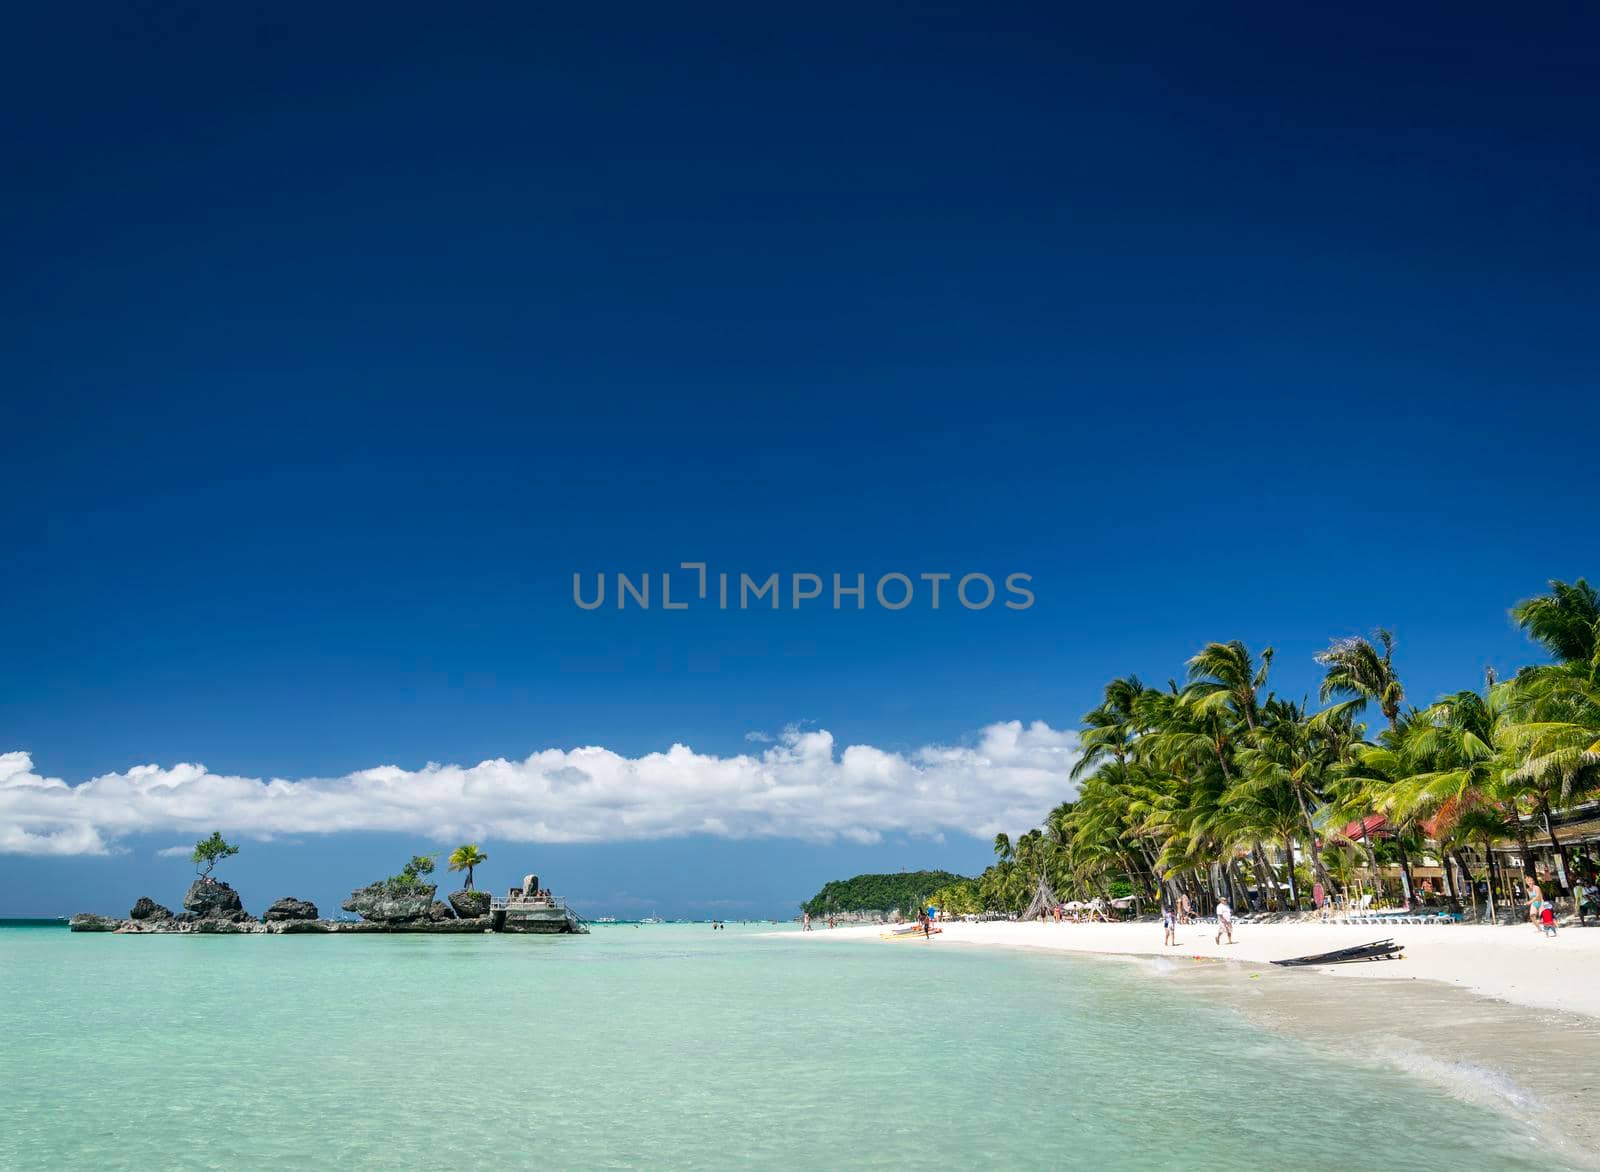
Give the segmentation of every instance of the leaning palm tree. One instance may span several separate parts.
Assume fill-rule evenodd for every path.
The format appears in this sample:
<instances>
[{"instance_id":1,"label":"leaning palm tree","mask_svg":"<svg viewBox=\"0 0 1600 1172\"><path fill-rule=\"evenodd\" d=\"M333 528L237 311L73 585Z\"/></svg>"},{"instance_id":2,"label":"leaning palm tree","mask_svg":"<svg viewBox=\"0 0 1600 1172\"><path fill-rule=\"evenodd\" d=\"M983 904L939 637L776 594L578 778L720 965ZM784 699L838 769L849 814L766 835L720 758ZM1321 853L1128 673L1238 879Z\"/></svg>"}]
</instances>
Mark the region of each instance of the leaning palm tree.
<instances>
[{"instance_id":1,"label":"leaning palm tree","mask_svg":"<svg viewBox=\"0 0 1600 1172\"><path fill-rule=\"evenodd\" d=\"M1381 628L1374 632L1382 651L1366 639L1359 637L1337 639L1326 649L1315 656L1316 661L1327 669L1320 688L1320 698L1324 703L1336 696L1354 697L1362 703L1375 701L1392 730L1397 728L1405 691L1392 666L1394 639L1390 631Z\"/></svg>"},{"instance_id":2,"label":"leaning palm tree","mask_svg":"<svg viewBox=\"0 0 1600 1172\"><path fill-rule=\"evenodd\" d=\"M448 869L452 871L465 871L464 890L473 890L473 872L475 867L489 860L487 854L481 852L476 844L465 844L455 849L448 858Z\"/></svg>"}]
</instances>

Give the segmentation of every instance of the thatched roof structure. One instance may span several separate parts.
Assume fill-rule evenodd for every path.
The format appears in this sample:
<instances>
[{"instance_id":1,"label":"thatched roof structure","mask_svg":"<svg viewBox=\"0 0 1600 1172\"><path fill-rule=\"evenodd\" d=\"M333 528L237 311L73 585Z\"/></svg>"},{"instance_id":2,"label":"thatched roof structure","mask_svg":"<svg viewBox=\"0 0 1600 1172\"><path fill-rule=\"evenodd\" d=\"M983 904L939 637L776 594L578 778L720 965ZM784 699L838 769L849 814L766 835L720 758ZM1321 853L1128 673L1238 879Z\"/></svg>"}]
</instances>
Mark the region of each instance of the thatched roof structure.
<instances>
[{"instance_id":1,"label":"thatched roof structure","mask_svg":"<svg viewBox=\"0 0 1600 1172\"><path fill-rule=\"evenodd\" d=\"M1049 883L1045 873L1041 872L1037 889L1034 896L1022 918L1024 920L1031 920L1042 914L1048 914L1059 902Z\"/></svg>"}]
</instances>

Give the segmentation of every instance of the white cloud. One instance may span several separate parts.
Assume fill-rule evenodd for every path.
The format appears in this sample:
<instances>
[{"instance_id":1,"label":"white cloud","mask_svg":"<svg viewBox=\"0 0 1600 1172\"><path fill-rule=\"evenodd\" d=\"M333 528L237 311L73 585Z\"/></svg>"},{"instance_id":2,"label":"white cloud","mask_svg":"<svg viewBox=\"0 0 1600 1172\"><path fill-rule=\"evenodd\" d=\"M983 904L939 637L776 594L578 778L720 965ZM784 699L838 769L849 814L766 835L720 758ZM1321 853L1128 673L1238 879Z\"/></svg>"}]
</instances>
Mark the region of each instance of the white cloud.
<instances>
[{"instance_id":1,"label":"white cloud","mask_svg":"<svg viewBox=\"0 0 1600 1172\"><path fill-rule=\"evenodd\" d=\"M0 753L0 854L105 854L124 835L153 832L205 833L214 828L257 838L286 834L388 830L426 837L558 843L640 840L707 834L734 839L771 837L876 843L886 831L929 835L951 830L981 837L1035 826L1049 808L1076 793L1068 774L1077 756L1075 733L1011 720L986 726L969 746L927 746L906 754L855 744L838 751L830 732L790 728L761 753L722 757L697 753L684 745L630 759L600 747L543 750L517 762L494 758L469 767L431 763L414 772L386 764L336 778L262 779L212 773L200 764L142 765L72 785L36 774L29 752Z\"/></svg>"},{"instance_id":2,"label":"white cloud","mask_svg":"<svg viewBox=\"0 0 1600 1172\"><path fill-rule=\"evenodd\" d=\"M155 852L158 857L167 858L187 858L191 856L194 849L193 845L175 845L160 849Z\"/></svg>"}]
</instances>

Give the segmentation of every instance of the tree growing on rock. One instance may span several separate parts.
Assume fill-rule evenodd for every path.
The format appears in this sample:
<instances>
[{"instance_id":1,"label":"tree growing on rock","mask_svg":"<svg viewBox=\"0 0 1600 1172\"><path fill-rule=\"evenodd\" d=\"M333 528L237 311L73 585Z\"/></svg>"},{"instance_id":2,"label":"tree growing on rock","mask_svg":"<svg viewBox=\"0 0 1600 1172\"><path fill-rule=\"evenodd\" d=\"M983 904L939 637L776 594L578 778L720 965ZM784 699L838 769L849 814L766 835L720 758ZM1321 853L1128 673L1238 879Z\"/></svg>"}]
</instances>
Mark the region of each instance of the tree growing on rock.
<instances>
[{"instance_id":1,"label":"tree growing on rock","mask_svg":"<svg viewBox=\"0 0 1600 1172\"><path fill-rule=\"evenodd\" d=\"M435 868L434 856L429 855L415 855L402 869L399 875L389 881L392 885L400 887L413 887L422 885L422 879L433 872Z\"/></svg>"},{"instance_id":2,"label":"tree growing on rock","mask_svg":"<svg viewBox=\"0 0 1600 1172\"><path fill-rule=\"evenodd\" d=\"M199 840L196 844L190 859L197 867L197 872L202 879L209 880L216 865L225 858L238 854L240 849L237 845L228 843L222 836L220 831L213 831L209 837Z\"/></svg>"},{"instance_id":3,"label":"tree growing on rock","mask_svg":"<svg viewBox=\"0 0 1600 1172\"><path fill-rule=\"evenodd\" d=\"M455 849L451 854L448 861L448 869L452 871L465 871L464 890L474 889L473 874L475 866L480 865L488 860L487 854L481 852L476 844L465 844Z\"/></svg>"}]
</instances>

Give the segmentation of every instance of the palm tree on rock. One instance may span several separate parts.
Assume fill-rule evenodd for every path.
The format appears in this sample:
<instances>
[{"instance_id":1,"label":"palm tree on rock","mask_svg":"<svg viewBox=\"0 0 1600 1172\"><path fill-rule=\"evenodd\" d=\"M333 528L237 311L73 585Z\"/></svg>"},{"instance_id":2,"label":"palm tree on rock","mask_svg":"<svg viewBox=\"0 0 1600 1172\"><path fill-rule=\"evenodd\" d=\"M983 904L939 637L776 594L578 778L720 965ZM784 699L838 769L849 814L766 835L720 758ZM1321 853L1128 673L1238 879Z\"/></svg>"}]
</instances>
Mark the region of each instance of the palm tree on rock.
<instances>
[{"instance_id":1,"label":"palm tree on rock","mask_svg":"<svg viewBox=\"0 0 1600 1172\"><path fill-rule=\"evenodd\" d=\"M477 844L466 844L456 848L449 857L448 869L452 871L465 871L463 890L473 890L473 872L475 867L484 863L488 860L487 854L480 851Z\"/></svg>"}]
</instances>

